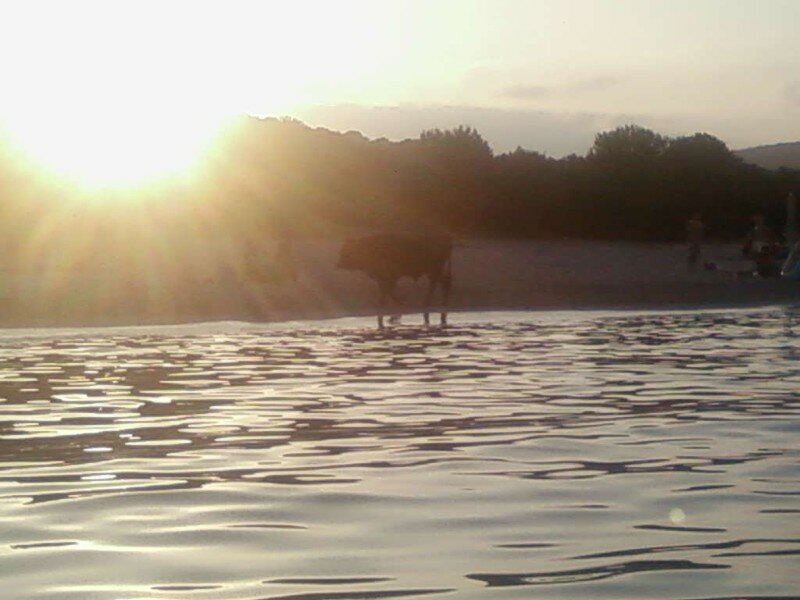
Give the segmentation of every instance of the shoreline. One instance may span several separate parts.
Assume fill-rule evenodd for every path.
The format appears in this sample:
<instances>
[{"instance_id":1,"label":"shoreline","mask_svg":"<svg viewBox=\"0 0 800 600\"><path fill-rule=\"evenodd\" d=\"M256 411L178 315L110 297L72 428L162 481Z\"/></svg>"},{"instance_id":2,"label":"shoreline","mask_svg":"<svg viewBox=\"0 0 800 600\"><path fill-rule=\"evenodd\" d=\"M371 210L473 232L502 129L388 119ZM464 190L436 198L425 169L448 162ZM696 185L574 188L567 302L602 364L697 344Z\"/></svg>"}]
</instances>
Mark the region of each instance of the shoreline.
<instances>
[{"instance_id":1,"label":"shoreline","mask_svg":"<svg viewBox=\"0 0 800 600\"><path fill-rule=\"evenodd\" d=\"M512 311L613 311L731 309L800 304L800 283L776 279L738 278L737 245L706 245L703 257L734 268L716 271L688 270L685 263L685 244L637 244L622 242L530 241L469 239L457 241L453 257L454 287L449 312ZM4 272L0 309L0 327L8 329L188 325L196 323L228 321L263 323L374 316L376 312L376 285L362 274L339 270L334 266L341 241L325 240L298 245L295 282L280 278L280 271L264 256L264 270L254 275L236 262L230 265L207 263L199 270L176 273L144 286L142 280L113 273L115 280L88 273L61 273L24 274ZM412 321L425 291L425 281L402 280L397 293L409 304L401 310Z\"/></svg>"},{"instance_id":2,"label":"shoreline","mask_svg":"<svg viewBox=\"0 0 800 600\"><path fill-rule=\"evenodd\" d=\"M378 331L374 315L345 315L319 318L294 318L272 321L243 321L237 320L197 321L177 323L108 324L102 325L38 326L0 327L0 341L54 337L66 337L104 335L178 336L234 334L299 328L304 331L310 328L325 330L350 329L369 329ZM768 304L763 305L699 307L632 307L621 309L596 308L560 309L472 309L453 311L447 314L452 318L445 328L454 326L490 324L495 325L510 321L520 323L519 315L526 314L546 322L564 320L574 321L669 315L706 315L739 313L751 314L789 309L790 305ZM421 316L405 315L401 323L386 326L385 332L419 330L441 331L441 326L433 319L430 326L423 326Z\"/></svg>"},{"instance_id":3,"label":"shoreline","mask_svg":"<svg viewBox=\"0 0 800 600\"><path fill-rule=\"evenodd\" d=\"M293 323L326 322L344 319L361 319L373 323L378 312L367 309L348 311L283 311L269 314L266 318L251 314L238 314L227 312L176 316L172 315L133 315L110 317L105 315L86 319L44 317L10 321L0 317L0 329L7 332L33 330L61 330L147 328L188 328L215 323L227 323L251 326L263 326ZM764 310L800 306L800 291L783 286L770 290L759 290L754 294L732 300L703 297L698 300L665 301L663 297L651 302L636 302L626 301L594 303L577 301L565 303L537 302L514 304L489 304L453 305L447 311L448 315L476 313L587 313L631 314ZM402 326L422 324L421 311L408 310L400 313L403 318ZM431 325L437 326L440 310L431 310ZM717 291L740 292L740 290L704 289L703 294ZM604 290L609 294L623 294L622 290ZM688 290L691 297L697 290Z\"/></svg>"}]
</instances>

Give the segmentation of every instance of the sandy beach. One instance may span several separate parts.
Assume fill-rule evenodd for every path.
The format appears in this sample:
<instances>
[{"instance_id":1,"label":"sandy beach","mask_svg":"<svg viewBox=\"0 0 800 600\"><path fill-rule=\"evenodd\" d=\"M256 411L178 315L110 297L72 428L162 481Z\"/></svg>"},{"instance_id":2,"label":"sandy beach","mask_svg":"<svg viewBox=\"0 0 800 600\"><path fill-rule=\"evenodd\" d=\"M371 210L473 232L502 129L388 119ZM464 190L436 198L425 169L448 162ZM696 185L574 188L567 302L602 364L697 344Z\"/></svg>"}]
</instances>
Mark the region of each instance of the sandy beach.
<instances>
[{"instance_id":1,"label":"sandy beach","mask_svg":"<svg viewBox=\"0 0 800 600\"><path fill-rule=\"evenodd\" d=\"M45 269L5 271L0 292L0 325L8 327L149 324L225 320L267 321L373 314L377 296L374 283L361 274L335 268L341 239L298 241L295 250L296 280L287 279L275 261L275 244L266 243L249 263L241 256L216 250L208 244L196 253L197 261L154 274L144 267L126 273L112 266L101 272L90 272L50 265ZM793 303L800 299L800 289L795 282L759 279L747 273L754 265L740 259L738 244L714 244L704 247L700 263L711 261L720 266L717 271L687 269L685 245L612 242L457 239L453 257L454 284L451 310L550 309L699 308ZM426 283L403 279L399 293L411 313L421 303Z\"/></svg>"}]
</instances>

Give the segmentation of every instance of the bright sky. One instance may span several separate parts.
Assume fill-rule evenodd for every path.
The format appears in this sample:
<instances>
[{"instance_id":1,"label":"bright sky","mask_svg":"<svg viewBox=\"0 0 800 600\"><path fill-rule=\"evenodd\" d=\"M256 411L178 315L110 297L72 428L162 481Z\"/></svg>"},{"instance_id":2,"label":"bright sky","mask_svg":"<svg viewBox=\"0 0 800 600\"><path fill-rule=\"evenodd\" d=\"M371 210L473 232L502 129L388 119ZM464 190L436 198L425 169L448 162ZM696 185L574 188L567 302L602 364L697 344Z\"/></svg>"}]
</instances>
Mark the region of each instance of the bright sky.
<instances>
[{"instance_id":1,"label":"bright sky","mask_svg":"<svg viewBox=\"0 0 800 600\"><path fill-rule=\"evenodd\" d=\"M736 147L800 139L800 0L297 0L281 2L193 1L19 1L0 2L0 117L18 142L37 156L68 171L104 173L110 180L132 179L180 167L225 116L236 113L295 116L316 125L360 130L370 137L412 138L423 128L474 125L499 152L520 146L557 155L586 152L595 132L632 121L671 135L706 130Z\"/></svg>"}]
</instances>

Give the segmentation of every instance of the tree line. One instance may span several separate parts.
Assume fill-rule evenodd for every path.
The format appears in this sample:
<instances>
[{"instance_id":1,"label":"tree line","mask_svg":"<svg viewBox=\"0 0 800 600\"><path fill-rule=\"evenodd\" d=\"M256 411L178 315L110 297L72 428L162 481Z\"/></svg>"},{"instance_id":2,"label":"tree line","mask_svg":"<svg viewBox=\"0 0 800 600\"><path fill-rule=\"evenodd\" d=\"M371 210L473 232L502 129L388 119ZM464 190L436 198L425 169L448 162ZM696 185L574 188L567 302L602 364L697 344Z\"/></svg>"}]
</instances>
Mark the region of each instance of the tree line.
<instances>
[{"instance_id":1,"label":"tree line","mask_svg":"<svg viewBox=\"0 0 800 600\"><path fill-rule=\"evenodd\" d=\"M686 222L694 212L700 214L713 238L738 239L747 231L753 214L764 214L773 227L782 230L787 193L800 191L800 170L771 171L744 162L718 138L704 133L672 138L633 124L597 134L589 153L556 159L522 148L496 156L477 130L464 126L455 129L423 131L419 138L402 141L370 140L355 132L339 133L309 127L297 121L247 118L227 137L230 147L219 155L243 170L226 183L235 191L243 181L249 182L248 208L256 222L265 219L286 227L313 230L337 225L384 230L394 228L440 228L463 234L547 238L619 239L649 241L678 240L684 238Z\"/></svg>"},{"instance_id":2,"label":"tree line","mask_svg":"<svg viewBox=\"0 0 800 600\"><path fill-rule=\"evenodd\" d=\"M341 133L308 126L293 119L241 117L228 127L202 157L190 175L133 190L88 190L69 180L46 176L15 156L0 140L0 253L4 254L60 252L67 245L90 260L102 245L115 240L113 248L138 247L150 253L154 244L196 248L196 240L224 237L242 245L276 237L337 234L358 230L446 230L463 235L663 241L683 239L688 218L699 212L710 235L718 239L738 239L747 231L751 216L760 212L777 229L782 230L787 192L800 192L800 170L771 171L743 162L720 140L706 133L670 138L634 124L598 134L588 154L557 159L524 149L496 155L477 130L469 127L423 131L418 138L396 142L383 139L371 140L356 132Z\"/></svg>"}]
</instances>

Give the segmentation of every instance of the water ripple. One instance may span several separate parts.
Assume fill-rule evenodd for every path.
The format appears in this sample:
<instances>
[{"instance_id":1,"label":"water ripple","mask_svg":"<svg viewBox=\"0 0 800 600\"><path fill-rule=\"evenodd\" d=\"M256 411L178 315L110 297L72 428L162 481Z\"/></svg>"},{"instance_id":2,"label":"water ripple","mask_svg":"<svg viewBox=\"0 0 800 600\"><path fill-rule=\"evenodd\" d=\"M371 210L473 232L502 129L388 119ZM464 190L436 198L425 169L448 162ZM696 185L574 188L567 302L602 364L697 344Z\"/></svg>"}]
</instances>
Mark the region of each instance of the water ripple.
<instances>
[{"instance_id":1,"label":"water ripple","mask_svg":"<svg viewBox=\"0 0 800 600\"><path fill-rule=\"evenodd\" d=\"M467 578L485 582L488 587L574 583L593 581L642 572L656 571L726 569L730 565L716 564L701 564L686 560L648 560L646 561L635 561L606 565L590 568L534 573L512 574L467 574Z\"/></svg>"},{"instance_id":2,"label":"water ripple","mask_svg":"<svg viewBox=\"0 0 800 600\"><path fill-rule=\"evenodd\" d=\"M496 586L537 585L537 597L692 598L789 598L800 586L795 567L800 543L792 526L800 508L800 370L798 309L654 314L536 313L454 315L450 328L397 327L381 331L359 324L304 324L294 327L221 324L186 329L75 331L68 335L4 331L0 337L0 553L5 564L0 580L8 598L196 597L219 599L383 598L447 593L486 598Z\"/></svg>"}]
</instances>

